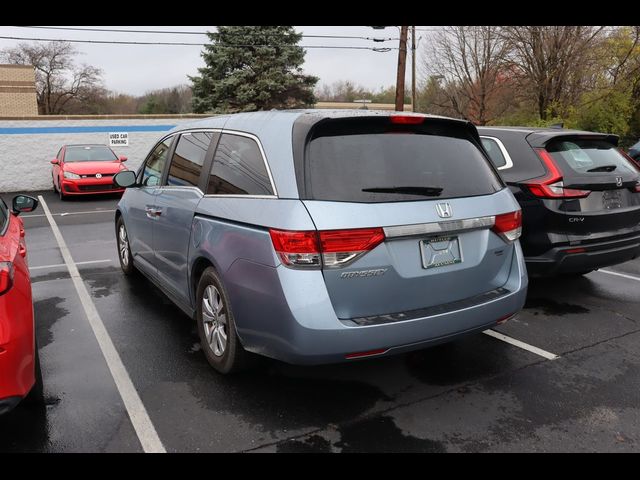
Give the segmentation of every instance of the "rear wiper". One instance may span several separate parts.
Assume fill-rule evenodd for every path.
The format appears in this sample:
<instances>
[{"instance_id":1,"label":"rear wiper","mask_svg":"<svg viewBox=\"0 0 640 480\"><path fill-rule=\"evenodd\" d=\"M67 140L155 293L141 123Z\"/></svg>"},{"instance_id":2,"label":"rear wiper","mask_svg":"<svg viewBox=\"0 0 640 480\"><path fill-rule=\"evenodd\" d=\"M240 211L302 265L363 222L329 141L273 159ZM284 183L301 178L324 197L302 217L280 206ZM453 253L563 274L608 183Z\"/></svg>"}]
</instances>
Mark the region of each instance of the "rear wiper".
<instances>
[{"instance_id":1,"label":"rear wiper","mask_svg":"<svg viewBox=\"0 0 640 480\"><path fill-rule=\"evenodd\" d=\"M600 166L586 171L589 172L611 172L615 170L616 170L617 166L615 165L604 165L606 166Z\"/></svg>"},{"instance_id":2,"label":"rear wiper","mask_svg":"<svg viewBox=\"0 0 640 480\"><path fill-rule=\"evenodd\" d=\"M362 192L373 193L392 193L413 195L424 196L440 196L444 188L434 187L426 187L404 186L400 187L384 187L370 188L362 189Z\"/></svg>"}]
</instances>

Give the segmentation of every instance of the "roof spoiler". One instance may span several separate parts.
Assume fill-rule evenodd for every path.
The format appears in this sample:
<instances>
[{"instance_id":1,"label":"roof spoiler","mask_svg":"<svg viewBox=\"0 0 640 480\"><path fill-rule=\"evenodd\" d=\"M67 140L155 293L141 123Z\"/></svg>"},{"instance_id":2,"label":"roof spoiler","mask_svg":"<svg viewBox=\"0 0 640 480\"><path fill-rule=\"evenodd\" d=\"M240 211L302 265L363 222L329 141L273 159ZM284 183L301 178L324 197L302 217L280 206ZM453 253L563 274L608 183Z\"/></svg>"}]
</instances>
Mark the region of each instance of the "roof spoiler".
<instances>
[{"instance_id":1,"label":"roof spoiler","mask_svg":"<svg viewBox=\"0 0 640 480\"><path fill-rule=\"evenodd\" d=\"M530 134L526 137L529 144L535 148L545 148L548 143L557 139L583 139L600 140L608 142L617 147L619 143L619 135L589 132L565 131L558 129L556 131L535 132Z\"/></svg>"}]
</instances>

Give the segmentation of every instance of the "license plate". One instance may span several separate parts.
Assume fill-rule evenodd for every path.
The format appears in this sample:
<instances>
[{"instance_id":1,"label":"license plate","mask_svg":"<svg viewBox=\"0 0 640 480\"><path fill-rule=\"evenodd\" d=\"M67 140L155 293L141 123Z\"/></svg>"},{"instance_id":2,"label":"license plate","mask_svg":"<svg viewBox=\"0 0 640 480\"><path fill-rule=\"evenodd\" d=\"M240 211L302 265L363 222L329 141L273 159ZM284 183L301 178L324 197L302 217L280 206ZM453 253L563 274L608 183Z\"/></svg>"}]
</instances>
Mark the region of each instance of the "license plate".
<instances>
[{"instance_id":1,"label":"license plate","mask_svg":"<svg viewBox=\"0 0 640 480\"><path fill-rule=\"evenodd\" d=\"M622 208L622 192L619 190L612 190L608 191L603 191L603 209L615 209Z\"/></svg>"},{"instance_id":2,"label":"license plate","mask_svg":"<svg viewBox=\"0 0 640 480\"><path fill-rule=\"evenodd\" d=\"M462 256L458 237L454 236L448 236L444 237L437 237L420 241L420 249L422 258L423 268L428 269L457 264L462 262Z\"/></svg>"}]
</instances>

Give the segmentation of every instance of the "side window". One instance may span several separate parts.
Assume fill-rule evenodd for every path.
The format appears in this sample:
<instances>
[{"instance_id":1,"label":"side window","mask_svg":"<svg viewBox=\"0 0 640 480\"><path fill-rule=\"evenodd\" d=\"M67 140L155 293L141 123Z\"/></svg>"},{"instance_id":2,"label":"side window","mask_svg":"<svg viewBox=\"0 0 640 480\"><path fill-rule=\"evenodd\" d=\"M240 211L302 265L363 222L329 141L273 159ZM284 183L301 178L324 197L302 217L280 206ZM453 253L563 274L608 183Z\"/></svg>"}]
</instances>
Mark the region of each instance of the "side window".
<instances>
[{"instance_id":1,"label":"side window","mask_svg":"<svg viewBox=\"0 0 640 480\"><path fill-rule=\"evenodd\" d=\"M255 140L242 136L230 134L222 134L214 159L208 182L207 194L222 195L273 195L274 193L262 154Z\"/></svg>"},{"instance_id":2,"label":"side window","mask_svg":"<svg viewBox=\"0 0 640 480\"><path fill-rule=\"evenodd\" d=\"M0 234L2 234L5 230L6 229L9 217L9 213L8 208L4 201L0 198Z\"/></svg>"},{"instance_id":3,"label":"side window","mask_svg":"<svg viewBox=\"0 0 640 480\"><path fill-rule=\"evenodd\" d=\"M58 152L55 158L57 158L59 160L61 160L62 147Z\"/></svg>"},{"instance_id":4,"label":"side window","mask_svg":"<svg viewBox=\"0 0 640 480\"><path fill-rule=\"evenodd\" d=\"M210 145L213 136L213 132L200 132L196 133L186 133L181 135L171 162L167 183L168 186L197 186L200 178L207 151Z\"/></svg>"},{"instance_id":5,"label":"side window","mask_svg":"<svg viewBox=\"0 0 640 480\"><path fill-rule=\"evenodd\" d=\"M142 178L140 183L144 186L152 187L159 185L164 167L166 163L173 137L169 137L156 146L148 158L143 169Z\"/></svg>"},{"instance_id":6,"label":"side window","mask_svg":"<svg viewBox=\"0 0 640 480\"><path fill-rule=\"evenodd\" d=\"M482 144L485 149L489 155L490 159L496 168L501 169L509 168L511 166L505 157L499 145L495 139L486 137L481 137Z\"/></svg>"}]
</instances>

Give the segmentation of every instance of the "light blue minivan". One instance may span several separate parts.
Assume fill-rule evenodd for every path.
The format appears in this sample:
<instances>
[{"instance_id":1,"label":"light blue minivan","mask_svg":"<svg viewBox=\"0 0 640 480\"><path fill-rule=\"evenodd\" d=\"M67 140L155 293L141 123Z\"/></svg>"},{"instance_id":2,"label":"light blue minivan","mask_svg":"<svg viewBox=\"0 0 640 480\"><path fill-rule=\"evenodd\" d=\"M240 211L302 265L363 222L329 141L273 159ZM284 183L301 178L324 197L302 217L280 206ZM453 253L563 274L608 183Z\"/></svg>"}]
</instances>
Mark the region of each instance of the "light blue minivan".
<instances>
[{"instance_id":1,"label":"light blue minivan","mask_svg":"<svg viewBox=\"0 0 640 480\"><path fill-rule=\"evenodd\" d=\"M141 271L197 323L203 351L210 364L222 374L240 369L254 353L295 364L321 364L384 356L423 348L503 323L522 309L526 297L527 273L518 239L521 232L521 209L487 158L475 127L468 122L441 117L392 112L303 110L245 113L208 119L174 129L154 146L138 172L120 172L113 181L127 189L117 208L115 220L120 263L125 274Z\"/></svg>"}]
</instances>

